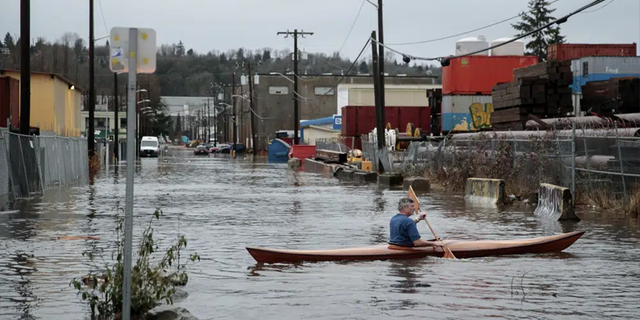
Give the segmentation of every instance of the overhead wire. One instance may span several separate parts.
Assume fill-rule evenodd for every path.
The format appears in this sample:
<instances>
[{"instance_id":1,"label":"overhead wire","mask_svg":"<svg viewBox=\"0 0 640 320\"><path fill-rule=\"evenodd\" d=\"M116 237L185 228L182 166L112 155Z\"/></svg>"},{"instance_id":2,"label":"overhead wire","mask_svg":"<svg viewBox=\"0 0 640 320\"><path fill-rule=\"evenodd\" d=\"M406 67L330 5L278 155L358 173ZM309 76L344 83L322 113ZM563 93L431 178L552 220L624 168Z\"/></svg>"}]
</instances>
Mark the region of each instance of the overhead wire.
<instances>
[{"instance_id":1,"label":"overhead wire","mask_svg":"<svg viewBox=\"0 0 640 320\"><path fill-rule=\"evenodd\" d=\"M468 34L474 32L482 30L504 23L515 19L520 17L524 14L519 12L519 14L503 20L471 30L443 37L426 40L412 42L398 43L385 43L388 45L411 45L428 43L440 41L449 39L457 37ZM548 3L552 4L557 2L561 0L555 0Z\"/></svg>"},{"instance_id":2,"label":"overhead wire","mask_svg":"<svg viewBox=\"0 0 640 320\"><path fill-rule=\"evenodd\" d=\"M107 35L110 34L109 30L107 26L104 14L104 11L101 4L101 0L98 0L98 4L100 9L103 22L105 29Z\"/></svg>"},{"instance_id":3,"label":"overhead wire","mask_svg":"<svg viewBox=\"0 0 640 320\"><path fill-rule=\"evenodd\" d=\"M333 86L323 94L319 95L319 97L312 98L308 98L300 95L296 92L295 92L298 97L298 98L294 97L294 99L298 99L300 98L304 100L305 101L315 100L319 99L324 96L325 96L334 91L337 87L346 77L356 64L372 40L369 37L362 49L346 72L342 76L334 86Z\"/></svg>"},{"instance_id":4,"label":"overhead wire","mask_svg":"<svg viewBox=\"0 0 640 320\"><path fill-rule=\"evenodd\" d=\"M602 3L607 0L596 0L560 18L546 24L529 32L496 45L483 49L461 55L434 57L426 57L414 56L400 51L390 47L388 45L381 43L375 39L371 38L369 39L390 51L401 55L407 59L412 60L435 61L441 61L456 58L464 57L480 53L503 46L510 43L529 36L555 24L560 24L566 22L570 17L596 5Z\"/></svg>"},{"instance_id":5,"label":"overhead wire","mask_svg":"<svg viewBox=\"0 0 640 320\"><path fill-rule=\"evenodd\" d=\"M591 10L585 11L582 13L590 13L598 11L602 9L603 9L611 4L614 0L609 0L611 1L606 4L598 8Z\"/></svg>"},{"instance_id":6,"label":"overhead wire","mask_svg":"<svg viewBox=\"0 0 640 320\"><path fill-rule=\"evenodd\" d=\"M359 18L363 8L366 1L367 0L363 0L362 2L355 18L345 39L338 52L341 52L344 47L346 44L356 24Z\"/></svg>"}]
</instances>

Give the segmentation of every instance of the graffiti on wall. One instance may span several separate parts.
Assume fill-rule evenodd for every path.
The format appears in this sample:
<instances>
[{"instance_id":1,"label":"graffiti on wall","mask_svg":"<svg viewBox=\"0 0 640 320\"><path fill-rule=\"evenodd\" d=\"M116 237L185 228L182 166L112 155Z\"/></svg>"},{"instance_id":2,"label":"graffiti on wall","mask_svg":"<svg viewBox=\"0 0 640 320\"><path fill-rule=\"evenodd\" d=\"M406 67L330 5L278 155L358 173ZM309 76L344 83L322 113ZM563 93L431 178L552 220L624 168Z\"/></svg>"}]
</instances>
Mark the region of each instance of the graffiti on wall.
<instances>
[{"instance_id":1,"label":"graffiti on wall","mask_svg":"<svg viewBox=\"0 0 640 320\"><path fill-rule=\"evenodd\" d=\"M488 128L492 126L490 120L491 114L494 110L493 103L487 103L483 104L479 102L474 102L469 108L471 119L472 130L475 129Z\"/></svg>"}]
</instances>

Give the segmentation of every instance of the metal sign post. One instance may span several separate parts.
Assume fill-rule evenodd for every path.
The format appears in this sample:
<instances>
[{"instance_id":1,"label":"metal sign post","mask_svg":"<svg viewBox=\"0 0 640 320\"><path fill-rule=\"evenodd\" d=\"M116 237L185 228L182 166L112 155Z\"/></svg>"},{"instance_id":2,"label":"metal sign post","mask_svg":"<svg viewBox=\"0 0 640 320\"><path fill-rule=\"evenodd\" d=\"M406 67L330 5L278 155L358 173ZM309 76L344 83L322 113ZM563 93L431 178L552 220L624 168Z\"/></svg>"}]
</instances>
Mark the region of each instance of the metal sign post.
<instances>
[{"instance_id":1,"label":"metal sign post","mask_svg":"<svg viewBox=\"0 0 640 320\"><path fill-rule=\"evenodd\" d=\"M122 320L129 320L131 309L131 282L132 248L133 206L134 182L136 151L136 113L136 97L137 73L154 73L156 61L155 43L156 38L155 31L151 29L123 28L111 28L110 68L112 72L128 72L129 76L127 89L128 93L127 120L126 185L125 230L123 292Z\"/></svg>"}]
</instances>

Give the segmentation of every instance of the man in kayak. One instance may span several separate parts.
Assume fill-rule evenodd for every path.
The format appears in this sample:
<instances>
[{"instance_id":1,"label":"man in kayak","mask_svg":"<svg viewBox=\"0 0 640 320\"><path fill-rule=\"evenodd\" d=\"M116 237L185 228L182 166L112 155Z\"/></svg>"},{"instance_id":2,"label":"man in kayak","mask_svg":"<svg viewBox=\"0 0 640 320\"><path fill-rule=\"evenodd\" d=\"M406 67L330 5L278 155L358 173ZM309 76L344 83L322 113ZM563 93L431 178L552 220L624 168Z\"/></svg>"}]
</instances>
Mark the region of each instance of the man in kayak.
<instances>
[{"instance_id":1,"label":"man in kayak","mask_svg":"<svg viewBox=\"0 0 640 320\"><path fill-rule=\"evenodd\" d=\"M401 198L398 204L399 213L392 217L390 221L390 243L395 245L412 247L437 246L435 243L428 241L422 239L416 225L420 221L425 219L427 213L420 212L416 220L409 218L415 211L415 206L414 201L410 198Z\"/></svg>"}]
</instances>

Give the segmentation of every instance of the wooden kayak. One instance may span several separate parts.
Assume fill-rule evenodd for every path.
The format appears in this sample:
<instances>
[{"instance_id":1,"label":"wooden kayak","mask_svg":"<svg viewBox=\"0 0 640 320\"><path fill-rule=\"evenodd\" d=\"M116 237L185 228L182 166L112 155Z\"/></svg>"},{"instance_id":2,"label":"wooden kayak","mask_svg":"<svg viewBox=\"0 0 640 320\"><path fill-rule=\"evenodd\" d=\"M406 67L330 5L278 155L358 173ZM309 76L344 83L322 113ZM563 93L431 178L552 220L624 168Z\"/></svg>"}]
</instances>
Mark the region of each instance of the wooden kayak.
<instances>
[{"instance_id":1,"label":"wooden kayak","mask_svg":"<svg viewBox=\"0 0 640 320\"><path fill-rule=\"evenodd\" d=\"M409 259L422 258L428 256L442 257L444 253L441 247L404 247L385 244L365 247L322 250L287 250L252 247L246 248L252 257L259 263L269 263L315 261L366 260ZM560 252L570 246L583 235L584 231L573 232L550 236L516 240L480 240L476 241L470 240L443 240L441 243L449 248L457 258L467 258L516 254Z\"/></svg>"}]
</instances>

